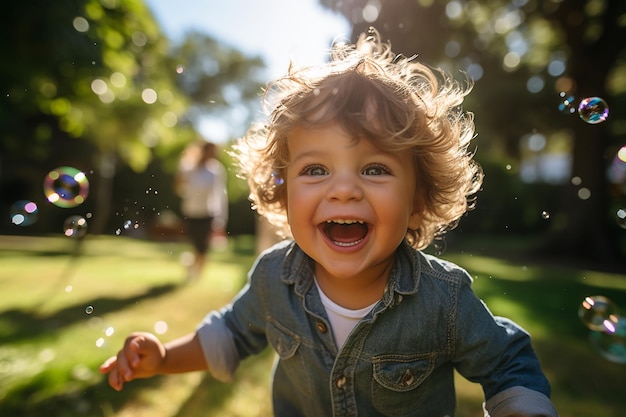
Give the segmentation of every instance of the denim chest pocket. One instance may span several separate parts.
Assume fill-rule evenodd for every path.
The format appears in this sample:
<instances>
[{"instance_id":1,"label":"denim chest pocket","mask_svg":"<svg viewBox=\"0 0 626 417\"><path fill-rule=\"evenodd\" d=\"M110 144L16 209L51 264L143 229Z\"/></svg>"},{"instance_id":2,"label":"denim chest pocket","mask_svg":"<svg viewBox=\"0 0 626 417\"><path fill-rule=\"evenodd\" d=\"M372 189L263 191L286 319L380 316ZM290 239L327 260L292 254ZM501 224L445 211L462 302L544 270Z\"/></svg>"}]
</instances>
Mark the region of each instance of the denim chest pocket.
<instances>
[{"instance_id":1,"label":"denim chest pocket","mask_svg":"<svg viewBox=\"0 0 626 417\"><path fill-rule=\"evenodd\" d=\"M274 372L274 390L283 391L289 391L299 398L309 398L313 395L312 384L305 365L306 360L302 351L302 338L295 333L271 318L269 318L266 325L266 337L273 349L277 354L279 360Z\"/></svg>"},{"instance_id":2,"label":"denim chest pocket","mask_svg":"<svg viewBox=\"0 0 626 417\"><path fill-rule=\"evenodd\" d=\"M391 416L403 416L410 415L429 394L426 387L421 386L424 381L432 372L435 366L436 354L432 353L409 355L390 355L378 356L373 358L372 400L377 410Z\"/></svg>"},{"instance_id":3,"label":"denim chest pocket","mask_svg":"<svg viewBox=\"0 0 626 417\"><path fill-rule=\"evenodd\" d=\"M301 341L300 337L285 327L274 321L268 321L266 329L266 333L268 341L277 353L281 360L285 360L294 356L299 346Z\"/></svg>"}]
</instances>

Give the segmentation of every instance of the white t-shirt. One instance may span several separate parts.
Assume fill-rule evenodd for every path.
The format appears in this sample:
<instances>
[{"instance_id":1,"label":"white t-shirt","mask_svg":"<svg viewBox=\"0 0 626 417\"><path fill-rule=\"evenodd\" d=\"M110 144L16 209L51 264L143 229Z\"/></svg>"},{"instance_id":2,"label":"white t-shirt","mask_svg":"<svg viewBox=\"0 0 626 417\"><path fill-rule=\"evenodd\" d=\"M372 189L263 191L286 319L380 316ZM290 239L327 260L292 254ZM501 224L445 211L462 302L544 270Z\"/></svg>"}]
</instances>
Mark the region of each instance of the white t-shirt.
<instances>
[{"instance_id":1,"label":"white t-shirt","mask_svg":"<svg viewBox=\"0 0 626 417\"><path fill-rule=\"evenodd\" d=\"M316 279L315 281L321 300L323 304L330 322L334 338L338 348L341 349L347 338L350 333L361 319L367 315L374 307L379 302L377 301L364 308L356 310L347 309L335 303L329 298L324 293L318 284Z\"/></svg>"},{"instance_id":2,"label":"white t-shirt","mask_svg":"<svg viewBox=\"0 0 626 417\"><path fill-rule=\"evenodd\" d=\"M225 169L217 160L211 159L207 163L200 167L190 167L180 166L180 174L183 179L180 194L182 198L181 207L182 213L187 217L194 218L213 217L221 220L225 223L228 216L228 203L226 189Z\"/></svg>"}]
</instances>

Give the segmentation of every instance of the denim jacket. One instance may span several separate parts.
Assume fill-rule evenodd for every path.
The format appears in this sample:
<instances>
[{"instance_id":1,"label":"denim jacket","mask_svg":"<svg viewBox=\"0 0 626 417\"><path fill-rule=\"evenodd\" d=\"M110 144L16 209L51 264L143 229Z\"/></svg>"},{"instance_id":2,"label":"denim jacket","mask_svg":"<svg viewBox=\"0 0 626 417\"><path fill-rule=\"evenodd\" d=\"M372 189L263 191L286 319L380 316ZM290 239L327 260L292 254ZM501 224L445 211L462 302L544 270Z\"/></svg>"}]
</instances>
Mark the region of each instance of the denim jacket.
<instances>
[{"instance_id":1,"label":"denim jacket","mask_svg":"<svg viewBox=\"0 0 626 417\"><path fill-rule=\"evenodd\" d=\"M231 378L241 359L260 352L269 344L278 355L273 380L273 405L275 415L281 417L415 416L432 417L454 416L455 409L454 369L468 379L481 384L487 401L484 405L485 416L558 416L549 398L550 388L532 348L528 334L510 320L493 316L471 289L471 276L458 266L413 249L404 243L399 247L386 290L381 300L355 327L341 349L337 348L330 325L313 279L313 261L293 242L287 241L274 246L259 257L250 272L248 283L229 306L207 315L197 329L207 362L214 377L226 381Z\"/></svg>"}]
</instances>

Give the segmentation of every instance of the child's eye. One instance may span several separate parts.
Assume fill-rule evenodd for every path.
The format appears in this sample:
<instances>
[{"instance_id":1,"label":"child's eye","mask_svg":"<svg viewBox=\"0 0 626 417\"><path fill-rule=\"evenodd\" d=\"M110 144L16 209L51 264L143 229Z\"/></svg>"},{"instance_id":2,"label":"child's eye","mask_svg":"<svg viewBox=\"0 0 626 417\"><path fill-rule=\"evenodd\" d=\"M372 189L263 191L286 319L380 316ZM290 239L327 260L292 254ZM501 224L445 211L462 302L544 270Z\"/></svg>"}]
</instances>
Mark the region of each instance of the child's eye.
<instances>
[{"instance_id":1,"label":"child's eye","mask_svg":"<svg viewBox=\"0 0 626 417\"><path fill-rule=\"evenodd\" d=\"M377 164L373 164L366 167L362 170L363 175L372 176L376 176L390 174L391 172L389 169L382 165Z\"/></svg>"},{"instance_id":2,"label":"child's eye","mask_svg":"<svg viewBox=\"0 0 626 417\"><path fill-rule=\"evenodd\" d=\"M328 171L322 166L318 165L311 165L306 167L302 170L300 175L315 176L321 176L328 175Z\"/></svg>"}]
</instances>

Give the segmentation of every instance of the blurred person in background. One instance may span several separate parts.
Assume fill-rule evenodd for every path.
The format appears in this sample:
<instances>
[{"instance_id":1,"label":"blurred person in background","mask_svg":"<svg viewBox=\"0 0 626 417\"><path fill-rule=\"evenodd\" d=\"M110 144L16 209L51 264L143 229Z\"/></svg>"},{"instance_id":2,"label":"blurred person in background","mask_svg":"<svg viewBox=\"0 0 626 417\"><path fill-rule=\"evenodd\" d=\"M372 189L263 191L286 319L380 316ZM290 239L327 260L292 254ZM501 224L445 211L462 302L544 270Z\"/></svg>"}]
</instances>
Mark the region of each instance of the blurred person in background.
<instances>
[{"instance_id":1,"label":"blurred person in background","mask_svg":"<svg viewBox=\"0 0 626 417\"><path fill-rule=\"evenodd\" d=\"M201 277L213 236L225 236L226 226L228 218L228 201L226 175L225 167L217 160L218 147L213 143L200 138L185 149L182 153L174 183L174 187L177 194L181 199L180 209L185 223L185 233L192 244L194 252L191 259L182 262L187 266L187 281L194 281Z\"/></svg>"}]
</instances>

